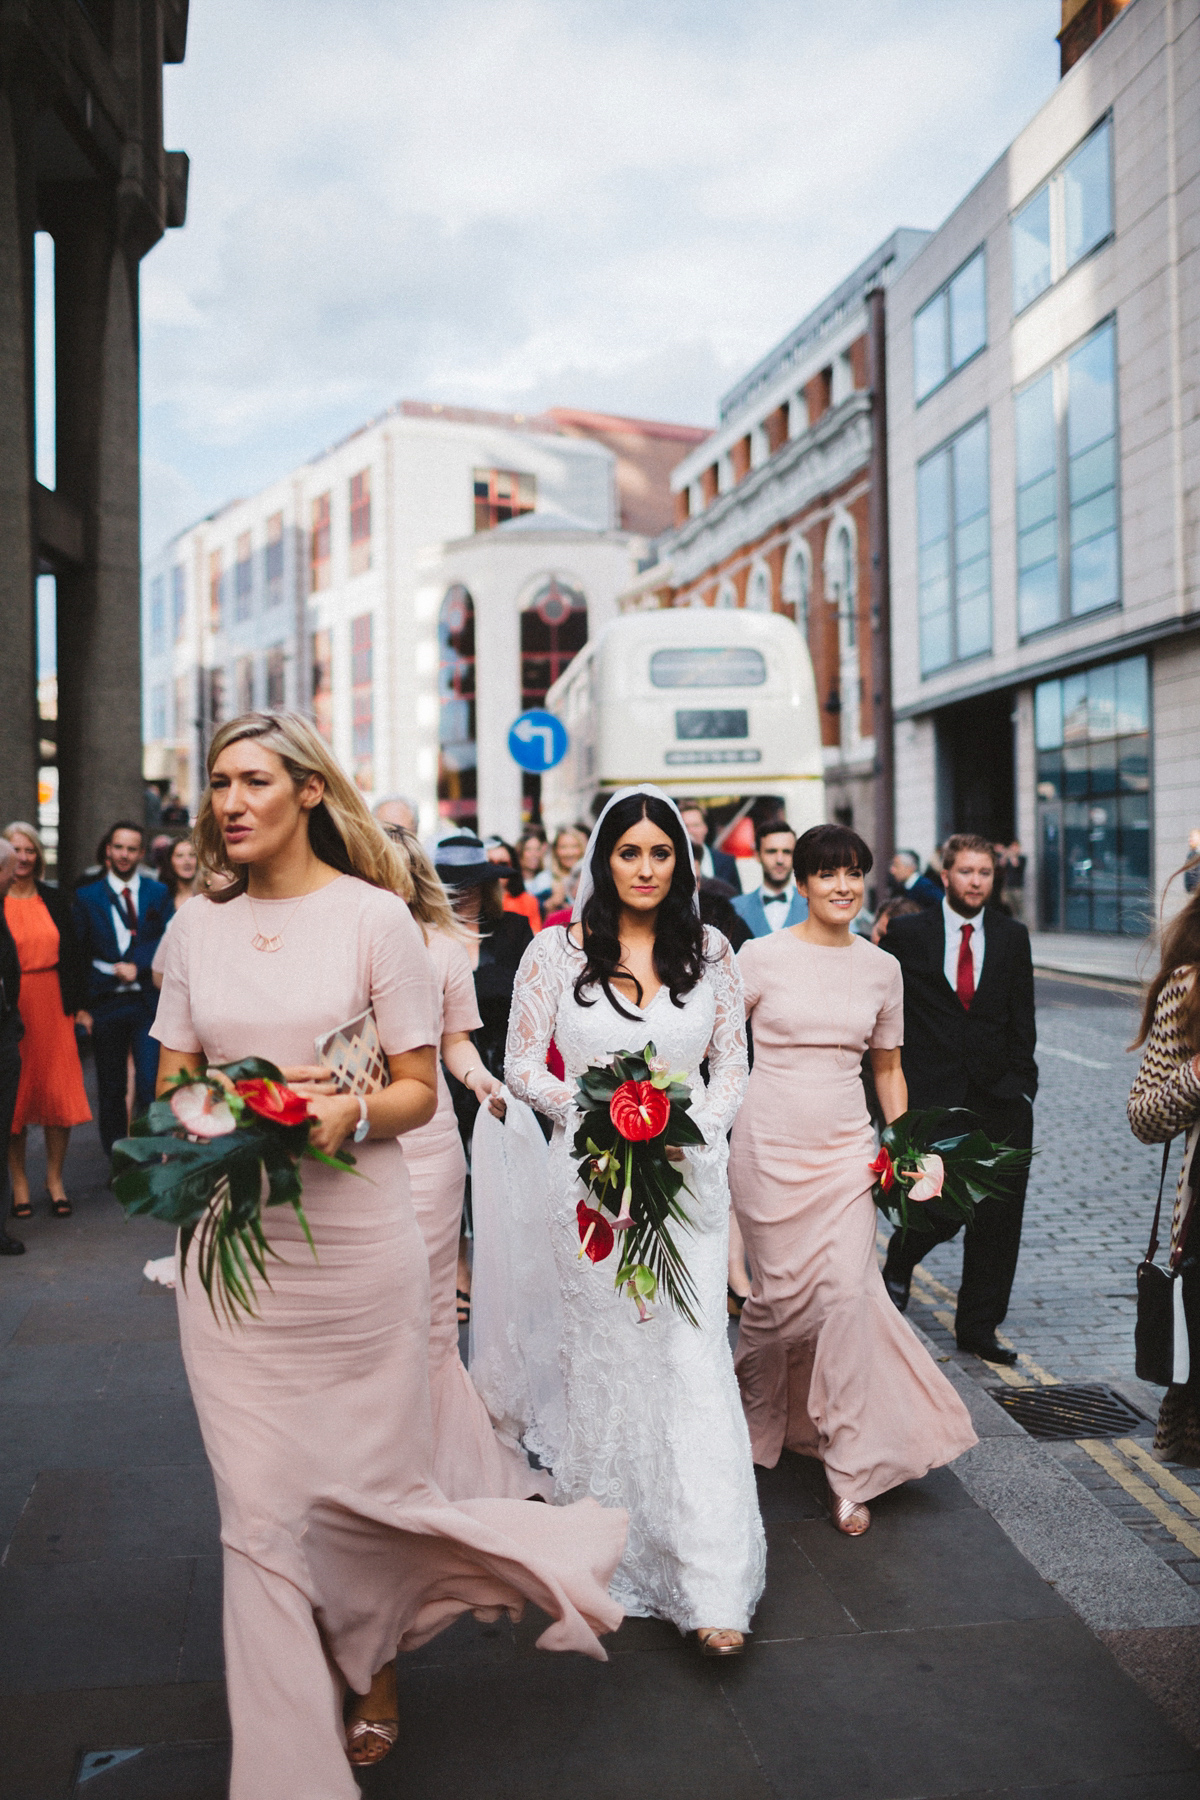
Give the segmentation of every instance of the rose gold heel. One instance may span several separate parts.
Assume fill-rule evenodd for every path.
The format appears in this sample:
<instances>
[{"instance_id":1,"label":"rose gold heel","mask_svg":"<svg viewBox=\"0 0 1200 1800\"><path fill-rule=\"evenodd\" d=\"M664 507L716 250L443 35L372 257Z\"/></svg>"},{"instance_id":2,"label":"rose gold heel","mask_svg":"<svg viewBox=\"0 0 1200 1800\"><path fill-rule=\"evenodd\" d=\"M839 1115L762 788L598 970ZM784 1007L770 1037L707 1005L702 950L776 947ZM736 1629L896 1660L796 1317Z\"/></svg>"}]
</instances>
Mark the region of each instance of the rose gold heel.
<instances>
[{"instance_id":1,"label":"rose gold heel","mask_svg":"<svg viewBox=\"0 0 1200 1800\"><path fill-rule=\"evenodd\" d=\"M729 1628L697 1628L696 1635L701 1655L713 1657L724 1657L740 1655L744 1648L744 1638L742 1632Z\"/></svg>"},{"instance_id":2,"label":"rose gold heel","mask_svg":"<svg viewBox=\"0 0 1200 1800\"><path fill-rule=\"evenodd\" d=\"M831 1495L832 1503L832 1520L838 1530L849 1536L856 1537L864 1534L869 1528L871 1521L869 1509L865 1503L859 1503Z\"/></svg>"}]
</instances>

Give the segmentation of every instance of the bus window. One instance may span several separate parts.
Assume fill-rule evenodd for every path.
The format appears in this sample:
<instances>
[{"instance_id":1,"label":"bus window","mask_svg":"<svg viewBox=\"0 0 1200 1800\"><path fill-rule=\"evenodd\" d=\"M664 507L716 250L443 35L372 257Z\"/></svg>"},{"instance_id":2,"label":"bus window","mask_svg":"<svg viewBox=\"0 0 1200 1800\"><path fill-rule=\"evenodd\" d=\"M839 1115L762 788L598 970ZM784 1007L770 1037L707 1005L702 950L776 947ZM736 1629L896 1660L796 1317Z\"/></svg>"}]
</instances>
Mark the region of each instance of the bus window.
<instances>
[{"instance_id":1,"label":"bus window","mask_svg":"<svg viewBox=\"0 0 1200 1800\"><path fill-rule=\"evenodd\" d=\"M695 647L662 649L653 653L650 660L650 678L653 685L662 688L734 687L764 685L768 676L764 657L755 647Z\"/></svg>"},{"instance_id":2,"label":"bus window","mask_svg":"<svg viewBox=\"0 0 1200 1800\"><path fill-rule=\"evenodd\" d=\"M675 712L675 735L677 739L745 738L749 736L748 713L745 709L682 709Z\"/></svg>"}]
</instances>

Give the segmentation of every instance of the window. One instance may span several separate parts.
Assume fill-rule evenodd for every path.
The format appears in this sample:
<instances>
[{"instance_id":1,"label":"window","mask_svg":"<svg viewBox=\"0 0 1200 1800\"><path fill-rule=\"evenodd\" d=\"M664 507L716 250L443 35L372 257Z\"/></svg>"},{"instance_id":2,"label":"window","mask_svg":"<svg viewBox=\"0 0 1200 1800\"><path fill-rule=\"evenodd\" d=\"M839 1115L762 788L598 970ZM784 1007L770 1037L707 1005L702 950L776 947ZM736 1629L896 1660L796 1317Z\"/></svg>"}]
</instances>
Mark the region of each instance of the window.
<instances>
[{"instance_id":1,"label":"window","mask_svg":"<svg viewBox=\"0 0 1200 1800\"><path fill-rule=\"evenodd\" d=\"M1022 637L1120 601L1120 582L1117 495L1115 327L1111 319L1056 365L1037 378L1016 396L1018 576L1018 626Z\"/></svg>"},{"instance_id":2,"label":"window","mask_svg":"<svg viewBox=\"0 0 1200 1800\"><path fill-rule=\"evenodd\" d=\"M439 614L438 632L439 654L439 733L438 812L463 826L474 825L477 818L476 726L475 717L475 641L473 600L465 587L456 584L446 593Z\"/></svg>"},{"instance_id":3,"label":"window","mask_svg":"<svg viewBox=\"0 0 1200 1800\"><path fill-rule=\"evenodd\" d=\"M809 600L811 585L811 565L809 552L804 539L798 539L790 546L785 559L782 584L782 596L785 607L790 613L802 634L807 638L808 630Z\"/></svg>"},{"instance_id":4,"label":"window","mask_svg":"<svg viewBox=\"0 0 1200 1800\"><path fill-rule=\"evenodd\" d=\"M209 554L209 579L210 627L212 631L219 632L223 626L223 554L219 549Z\"/></svg>"},{"instance_id":5,"label":"window","mask_svg":"<svg viewBox=\"0 0 1200 1800\"><path fill-rule=\"evenodd\" d=\"M273 606L283 599L284 558L283 512L278 512L268 517L266 529L265 564L264 568L266 605Z\"/></svg>"},{"instance_id":6,"label":"window","mask_svg":"<svg viewBox=\"0 0 1200 1800\"><path fill-rule=\"evenodd\" d=\"M186 675L176 677L174 688L174 731L177 739L184 739L191 729L196 728L197 722L194 717L195 705L195 692L193 681Z\"/></svg>"},{"instance_id":7,"label":"window","mask_svg":"<svg viewBox=\"0 0 1200 1800\"><path fill-rule=\"evenodd\" d=\"M152 655L161 655L164 649L165 631L164 578L160 575L152 578L150 586L150 646Z\"/></svg>"},{"instance_id":8,"label":"window","mask_svg":"<svg viewBox=\"0 0 1200 1800\"><path fill-rule=\"evenodd\" d=\"M283 645L276 645L269 648L266 654L266 707L271 710L279 710L286 706L286 666L285 651Z\"/></svg>"},{"instance_id":9,"label":"window","mask_svg":"<svg viewBox=\"0 0 1200 1800\"><path fill-rule=\"evenodd\" d=\"M202 679L206 692L207 704L205 708L210 732L225 719L225 708L226 680L224 669L218 667L202 673Z\"/></svg>"},{"instance_id":10,"label":"window","mask_svg":"<svg viewBox=\"0 0 1200 1800\"><path fill-rule=\"evenodd\" d=\"M236 545L236 558L234 572L234 611L236 621L241 622L251 617L252 603L253 573L251 535L248 531L239 535Z\"/></svg>"},{"instance_id":11,"label":"window","mask_svg":"<svg viewBox=\"0 0 1200 1800\"><path fill-rule=\"evenodd\" d=\"M915 386L916 396L920 401L985 347L986 341L986 273L985 254L982 246L915 315L913 329Z\"/></svg>"},{"instance_id":12,"label":"window","mask_svg":"<svg viewBox=\"0 0 1200 1800\"><path fill-rule=\"evenodd\" d=\"M354 618L351 623L352 748L355 778L359 788L369 792L374 789L373 756L373 614L367 613Z\"/></svg>"},{"instance_id":13,"label":"window","mask_svg":"<svg viewBox=\"0 0 1200 1800\"><path fill-rule=\"evenodd\" d=\"M990 534L988 425L984 416L918 464L918 607L921 672L925 675L991 649Z\"/></svg>"},{"instance_id":14,"label":"window","mask_svg":"<svg viewBox=\"0 0 1200 1800\"><path fill-rule=\"evenodd\" d=\"M150 736L152 740L163 740L167 735L167 687L160 683L151 690L151 703Z\"/></svg>"},{"instance_id":15,"label":"window","mask_svg":"<svg viewBox=\"0 0 1200 1800\"><path fill-rule=\"evenodd\" d=\"M1012 217L1013 313L1018 313L1112 235L1111 121L1105 118L1042 187Z\"/></svg>"},{"instance_id":16,"label":"window","mask_svg":"<svg viewBox=\"0 0 1200 1800\"><path fill-rule=\"evenodd\" d=\"M766 662L759 650L749 647L695 647L662 649L653 653L650 660L650 679L653 686L664 688L763 686L767 678Z\"/></svg>"},{"instance_id":17,"label":"window","mask_svg":"<svg viewBox=\"0 0 1200 1800\"><path fill-rule=\"evenodd\" d=\"M371 472L369 468L352 477L350 483L350 575L355 576L371 568Z\"/></svg>"},{"instance_id":18,"label":"window","mask_svg":"<svg viewBox=\"0 0 1200 1800\"><path fill-rule=\"evenodd\" d=\"M173 638L175 643L181 642L185 634L186 622L186 581L184 564L174 565L171 572Z\"/></svg>"},{"instance_id":19,"label":"window","mask_svg":"<svg viewBox=\"0 0 1200 1800\"><path fill-rule=\"evenodd\" d=\"M752 571L747 587L745 603L746 609L755 612L772 612L771 583L769 570L762 565Z\"/></svg>"},{"instance_id":20,"label":"window","mask_svg":"<svg viewBox=\"0 0 1200 1800\"><path fill-rule=\"evenodd\" d=\"M474 528L477 532L490 529L507 520L534 511L536 506L536 477L531 474L481 468L474 469Z\"/></svg>"},{"instance_id":21,"label":"window","mask_svg":"<svg viewBox=\"0 0 1200 1800\"><path fill-rule=\"evenodd\" d=\"M235 666L235 688L237 714L243 714L254 710L254 658L249 655L238 657Z\"/></svg>"},{"instance_id":22,"label":"window","mask_svg":"<svg viewBox=\"0 0 1200 1800\"><path fill-rule=\"evenodd\" d=\"M853 650L857 642L857 576L854 538L848 526L843 524L835 531L831 551L827 552L826 585L828 597L837 607L843 651Z\"/></svg>"},{"instance_id":23,"label":"window","mask_svg":"<svg viewBox=\"0 0 1200 1800\"><path fill-rule=\"evenodd\" d=\"M584 594L553 578L536 592L521 614L521 666L522 710L544 706L546 693L587 642L587 604ZM525 773L522 778L523 812L527 818L540 818L541 775Z\"/></svg>"},{"instance_id":24,"label":"window","mask_svg":"<svg viewBox=\"0 0 1200 1800\"><path fill-rule=\"evenodd\" d=\"M724 610L737 609L737 592L732 581L726 580L720 583L714 601L714 608Z\"/></svg>"},{"instance_id":25,"label":"window","mask_svg":"<svg viewBox=\"0 0 1200 1800\"><path fill-rule=\"evenodd\" d=\"M333 677L331 632L327 628L314 631L312 639L311 687L313 720L316 728L327 743L331 743L333 736Z\"/></svg>"},{"instance_id":26,"label":"window","mask_svg":"<svg viewBox=\"0 0 1200 1800\"><path fill-rule=\"evenodd\" d=\"M1039 826L1039 904L1042 927L1054 930L1108 932L1142 937L1151 929L1149 784L1150 780L1150 722L1148 659L1136 656L1037 685L1034 698Z\"/></svg>"},{"instance_id":27,"label":"window","mask_svg":"<svg viewBox=\"0 0 1200 1800\"><path fill-rule=\"evenodd\" d=\"M310 565L310 591L315 592L327 589L330 584L331 532L331 496L328 492L313 500L311 504Z\"/></svg>"}]
</instances>

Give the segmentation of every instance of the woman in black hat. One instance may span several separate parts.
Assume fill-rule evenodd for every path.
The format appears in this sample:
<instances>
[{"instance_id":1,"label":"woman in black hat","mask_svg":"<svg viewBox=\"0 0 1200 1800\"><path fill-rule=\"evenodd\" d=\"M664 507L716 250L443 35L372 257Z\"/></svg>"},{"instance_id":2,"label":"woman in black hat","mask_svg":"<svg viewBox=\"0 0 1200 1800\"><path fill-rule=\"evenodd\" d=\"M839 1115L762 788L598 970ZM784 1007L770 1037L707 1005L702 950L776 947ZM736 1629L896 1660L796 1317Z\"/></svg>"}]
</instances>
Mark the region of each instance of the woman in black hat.
<instances>
[{"instance_id":1,"label":"woman in black hat","mask_svg":"<svg viewBox=\"0 0 1200 1800\"><path fill-rule=\"evenodd\" d=\"M435 850L435 869L448 891L456 914L471 934L467 947L473 970L477 1004L482 1026L470 1036L487 1070L499 1080L503 1081L505 1049L515 976L526 948L534 937L527 918L504 909L501 884L516 873L512 866L491 861L486 848L476 837L464 834L444 840ZM469 1166L472 1136L479 1105L477 1096L446 1072ZM469 1320L470 1275L464 1234L460 1247L458 1281L459 1323ZM464 1220L467 1233L472 1229L470 1179L468 1175Z\"/></svg>"}]
</instances>

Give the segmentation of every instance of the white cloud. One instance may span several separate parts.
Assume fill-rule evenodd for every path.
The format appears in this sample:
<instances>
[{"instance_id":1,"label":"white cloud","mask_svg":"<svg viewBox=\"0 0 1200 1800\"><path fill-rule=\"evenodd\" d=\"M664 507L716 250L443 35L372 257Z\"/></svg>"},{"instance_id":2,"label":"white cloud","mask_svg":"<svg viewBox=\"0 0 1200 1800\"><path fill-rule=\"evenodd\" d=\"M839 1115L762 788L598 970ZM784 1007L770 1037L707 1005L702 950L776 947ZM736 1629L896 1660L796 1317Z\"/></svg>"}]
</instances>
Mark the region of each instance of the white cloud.
<instances>
[{"instance_id":1,"label":"white cloud","mask_svg":"<svg viewBox=\"0 0 1200 1800\"><path fill-rule=\"evenodd\" d=\"M897 224L937 224L1044 98L1056 76L1053 11L1044 0L858 0L833 10L812 0L743 0L735 10L708 0L439 0L210 0L192 13L188 61L167 73L167 139L192 155L189 225L158 245L143 268L146 449L210 506L263 482L402 394L524 408L558 402L709 421L719 392ZM147 542L163 523L147 495Z\"/></svg>"}]
</instances>

